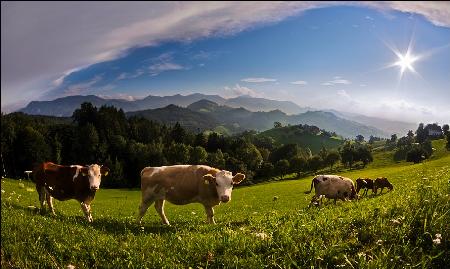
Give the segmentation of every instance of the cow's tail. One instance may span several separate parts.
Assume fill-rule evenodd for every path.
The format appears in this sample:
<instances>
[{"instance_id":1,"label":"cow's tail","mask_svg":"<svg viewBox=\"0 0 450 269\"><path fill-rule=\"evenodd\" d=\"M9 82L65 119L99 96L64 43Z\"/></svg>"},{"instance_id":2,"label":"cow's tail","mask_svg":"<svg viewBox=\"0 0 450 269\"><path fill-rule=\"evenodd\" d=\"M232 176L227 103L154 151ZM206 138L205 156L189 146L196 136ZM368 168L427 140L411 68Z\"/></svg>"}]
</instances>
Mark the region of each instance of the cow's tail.
<instances>
[{"instance_id":1,"label":"cow's tail","mask_svg":"<svg viewBox=\"0 0 450 269\"><path fill-rule=\"evenodd\" d=\"M305 191L304 193L307 194L311 193L313 186L315 186L315 181L316 177L315 179L314 177L311 183L311 187L309 191Z\"/></svg>"}]
</instances>

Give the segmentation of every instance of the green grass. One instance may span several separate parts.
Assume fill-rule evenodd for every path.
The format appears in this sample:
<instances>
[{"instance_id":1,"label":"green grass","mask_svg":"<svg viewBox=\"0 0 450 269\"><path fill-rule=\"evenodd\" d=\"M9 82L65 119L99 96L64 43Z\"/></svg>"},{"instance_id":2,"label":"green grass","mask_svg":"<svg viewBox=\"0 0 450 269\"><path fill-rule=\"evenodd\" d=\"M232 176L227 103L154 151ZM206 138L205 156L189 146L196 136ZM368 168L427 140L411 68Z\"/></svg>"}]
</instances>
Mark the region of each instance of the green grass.
<instances>
[{"instance_id":1,"label":"green grass","mask_svg":"<svg viewBox=\"0 0 450 269\"><path fill-rule=\"evenodd\" d=\"M346 172L342 174L351 178L385 176L394 184L394 190L380 195L370 195L358 201L333 203L328 201L322 208L307 208L312 195L302 193L309 189L312 177L257 185L234 189L231 202L216 207L216 225L205 224L206 216L201 205L193 204L184 206L166 205L166 213L172 226L164 227L152 206L146 214L142 227L134 223L140 199L140 192L136 190L100 190L92 206L94 223L90 224L83 219L79 204L75 201L55 202L57 217L46 214L42 215L28 206L38 206L37 194L29 181L2 179L1 238L2 267L30 268L47 267L61 268L71 264L79 268L107 267L116 268L200 268L236 267L241 268L297 268L313 267L318 268L402 268L407 267L444 268L450 264L450 154L441 148L440 141L433 143L437 148L436 157L422 164L399 163ZM436 240L436 234L442 234L439 245Z\"/></svg>"}]
</instances>

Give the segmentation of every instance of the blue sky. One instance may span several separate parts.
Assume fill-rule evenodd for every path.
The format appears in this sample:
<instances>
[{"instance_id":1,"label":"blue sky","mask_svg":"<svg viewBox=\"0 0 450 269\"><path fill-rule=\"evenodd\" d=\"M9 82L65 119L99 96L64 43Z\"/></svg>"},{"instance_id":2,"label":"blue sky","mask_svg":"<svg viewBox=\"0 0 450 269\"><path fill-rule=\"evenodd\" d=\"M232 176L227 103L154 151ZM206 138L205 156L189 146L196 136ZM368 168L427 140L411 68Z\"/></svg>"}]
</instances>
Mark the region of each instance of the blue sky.
<instances>
[{"instance_id":1,"label":"blue sky","mask_svg":"<svg viewBox=\"0 0 450 269\"><path fill-rule=\"evenodd\" d=\"M70 28L75 36L68 37L69 32L61 33L58 50L63 46L60 58L46 51L29 65L38 64L35 69L53 66L49 72L30 72L29 79L9 82L3 78L15 77L7 68L21 70L21 66L13 61L19 57L3 60L3 56L10 51L14 54L14 47L4 43L4 39L19 39L15 25L12 13L28 9L27 5L15 6L2 5L2 111L35 100L50 100L67 95L94 94L106 97L131 99L153 95L189 94L197 92L232 97L243 94L281 100L291 100L300 105L321 109L333 109L407 121L448 121L450 97L450 2L417 5L413 3L373 6L365 4L347 5L331 5L323 3L317 6L309 6L306 2L299 6L258 6L256 13L251 12L259 3L247 3L243 6L220 6L216 3L209 3L206 8L192 4L170 3L166 6L155 6L165 17L144 13L138 16L140 20L103 28L111 22L93 27L90 40L76 28ZM391 49L395 48L403 56L408 48L418 59L412 63L415 72L406 69L400 80L401 66L391 66L400 59ZM47 33L51 21L36 30L42 31L40 38ZM88 7L101 14L107 6ZM155 33L148 30L156 25L161 28ZM177 21L173 27L163 27L164 23L171 25L171 20ZM129 14L138 14L137 9L129 8ZM4 13L6 18L6 33L4 36ZM27 59L19 61L24 67L27 63ZM83 50L76 46L92 46ZM69 23L62 28L74 27ZM32 46L27 50L35 52Z\"/></svg>"}]
</instances>

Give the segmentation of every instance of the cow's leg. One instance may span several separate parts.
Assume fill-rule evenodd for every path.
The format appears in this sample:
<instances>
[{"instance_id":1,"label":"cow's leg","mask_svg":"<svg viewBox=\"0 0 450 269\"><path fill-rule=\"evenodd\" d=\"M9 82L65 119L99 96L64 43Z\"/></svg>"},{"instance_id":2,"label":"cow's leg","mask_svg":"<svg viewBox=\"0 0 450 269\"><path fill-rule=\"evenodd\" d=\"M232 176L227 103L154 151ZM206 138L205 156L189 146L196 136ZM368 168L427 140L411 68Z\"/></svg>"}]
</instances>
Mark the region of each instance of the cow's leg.
<instances>
[{"instance_id":1,"label":"cow's leg","mask_svg":"<svg viewBox=\"0 0 450 269\"><path fill-rule=\"evenodd\" d=\"M90 205L86 203L82 202L81 203L81 207L85 216L88 221L88 222L92 222L93 220L90 209Z\"/></svg>"},{"instance_id":2,"label":"cow's leg","mask_svg":"<svg viewBox=\"0 0 450 269\"><path fill-rule=\"evenodd\" d=\"M382 187L380 192L380 196L382 193L384 188Z\"/></svg>"},{"instance_id":3,"label":"cow's leg","mask_svg":"<svg viewBox=\"0 0 450 269\"><path fill-rule=\"evenodd\" d=\"M308 207L308 208L312 207L310 206L314 204L314 203L317 199L316 200L316 196L315 194L312 198Z\"/></svg>"},{"instance_id":4,"label":"cow's leg","mask_svg":"<svg viewBox=\"0 0 450 269\"><path fill-rule=\"evenodd\" d=\"M165 217L164 208L164 204L165 200L163 199L159 199L155 201L155 205L154 205L156 210L160 216L162 220L163 224L167 225L171 225L170 224L166 216Z\"/></svg>"},{"instance_id":5,"label":"cow's leg","mask_svg":"<svg viewBox=\"0 0 450 269\"><path fill-rule=\"evenodd\" d=\"M41 207L41 211L44 212L45 208L45 188L42 186L40 186L36 185L36 189L38 193L39 197L39 199Z\"/></svg>"},{"instance_id":6,"label":"cow's leg","mask_svg":"<svg viewBox=\"0 0 450 269\"><path fill-rule=\"evenodd\" d=\"M47 204L49 208L53 215L56 215L54 210L53 203L53 198L47 190L45 190L45 193Z\"/></svg>"},{"instance_id":7,"label":"cow's leg","mask_svg":"<svg viewBox=\"0 0 450 269\"><path fill-rule=\"evenodd\" d=\"M214 219L214 212L213 207L205 205L204 205L207 216L207 222L212 224L216 224L215 220Z\"/></svg>"},{"instance_id":8,"label":"cow's leg","mask_svg":"<svg viewBox=\"0 0 450 269\"><path fill-rule=\"evenodd\" d=\"M141 222L141 221L147 210L150 205L154 202L153 197L150 198L152 199L145 199L143 196L141 204L139 208L139 214L137 220L137 222L140 226Z\"/></svg>"}]
</instances>

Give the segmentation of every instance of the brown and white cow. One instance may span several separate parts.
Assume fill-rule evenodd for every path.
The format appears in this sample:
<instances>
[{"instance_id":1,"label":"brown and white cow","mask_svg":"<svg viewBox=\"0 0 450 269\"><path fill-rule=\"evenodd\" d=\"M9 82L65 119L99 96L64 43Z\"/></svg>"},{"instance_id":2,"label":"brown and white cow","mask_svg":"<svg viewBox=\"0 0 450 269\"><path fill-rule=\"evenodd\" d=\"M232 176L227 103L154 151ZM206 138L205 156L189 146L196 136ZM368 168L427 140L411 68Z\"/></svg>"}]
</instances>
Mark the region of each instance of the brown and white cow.
<instances>
[{"instance_id":1,"label":"brown and white cow","mask_svg":"<svg viewBox=\"0 0 450 269\"><path fill-rule=\"evenodd\" d=\"M372 179L368 178L358 178L356 181L356 191L359 195L359 191L362 189L364 189L363 195L367 195L368 190L371 189L373 194L374 190L374 182Z\"/></svg>"},{"instance_id":2,"label":"brown and white cow","mask_svg":"<svg viewBox=\"0 0 450 269\"><path fill-rule=\"evenodd\" d=\"M393 189L393 185L390 183L386 177L378 177L374 182L374 186L373 191L374 189L375 194L377 194L377 191L380 187L381 189L380 195L382 193L384 188L386 187L391 191Z\"/></svg>"},{"instance_id":3,"label":"brown and white cow","mask_svg":"<svg viewBox=\"0 0 450 269\"><path fill-rule=\"evenodd\" d=\"M244 174L238 173L233 176L231 172L225 170L221 170L203 165L173 165L175 166L152 167L146 167L141 172L141 182L142 200L137 221L140 223L148 208L155 201L155 208L162 220L163 224L170 225L164 212L164 204L165 200L177 205L183 205L196 202L200 203L204 206L207 216L208 223L215 223L213 207L223 202L225 203L231 200L231 196L233 185L239 184L245 178Z\"/></svg>"},{"instance_id":4,"label":"brown and white cow","mask_svg":"<svg viewBox=\"0 0 450 269\"><path fill-rule=\"evenodd\" d=\"M36 183L36 188L38 192L41 207L44 211L45 207L45 199L52 214L55 214L52 198L62 201L71 199L75 199L81 203L81 207L85 215L86 219L90 222L93 220L90 209L90 205L94 198L97 190L99 189L102 175L107 175L109 171L109 168L95 164L84 166L76 165L66 166L55 164L51 162L46 162L37 166L33 172L33 182Z\"/></svg>"},{"instance_id":5,"label":"brown and white cow","mask_svg":"<svg viewBox=\"0 0 450 269\"><path fill-rule=\"evenodd\" d=\"M357 198L357 196L354 185L352 180L348 178L336 175L319 175L314 177L311 184L311 189L304 193L311 193L313 186L315 190L315 194L311 201L310 206L317 203L319 205L321 204L321 200L323 196L329 199L334 199L335 205L338 198L344 201L348 199L353 199Z\"/></svg>"}]
</instances>

